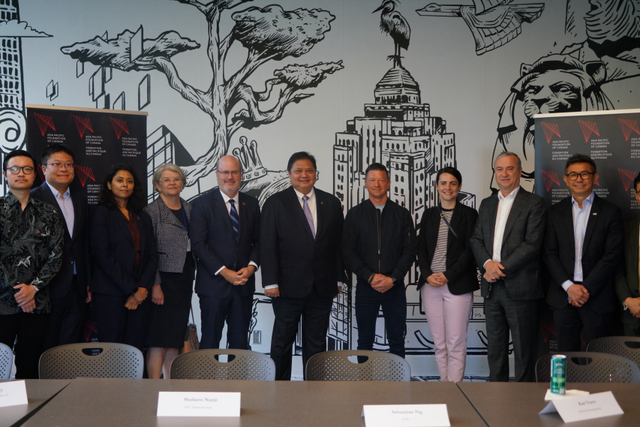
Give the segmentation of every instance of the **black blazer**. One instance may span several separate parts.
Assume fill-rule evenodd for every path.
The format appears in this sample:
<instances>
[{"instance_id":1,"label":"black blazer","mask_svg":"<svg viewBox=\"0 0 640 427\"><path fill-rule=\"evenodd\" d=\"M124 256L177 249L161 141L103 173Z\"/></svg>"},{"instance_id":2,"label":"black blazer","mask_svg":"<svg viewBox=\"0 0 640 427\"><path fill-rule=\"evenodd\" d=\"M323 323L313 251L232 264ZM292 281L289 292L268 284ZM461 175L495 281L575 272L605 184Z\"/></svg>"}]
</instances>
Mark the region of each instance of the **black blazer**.
<instances>
[{"instance_id":1,"label":"black blazer","mask_svg":"<svg viewBox=\"0 0 640 427\"><path fill-rule=\"evenodd\" d=\"M76 267L76 277L80 293L84 297L86 297L90 274L90 250L88 240L88 207L86 199L82 194L75 192L70 192L74 211L74 218L73 237L70 236L66 222L56 199L47 183L43 181L41 185L31 190L31 195L35 198L50 204L59 212L64 224L63 262L60 270L49 286L50 294L53 299L62 299L70 292L74 271L74 260Z\"/></svg>"},{"instance_id":2,"label":"black blazer","mask_svg":"<svg viewBox=\"0 0 640 427\"><path fill-rule=\"evenodd\" d=\"M455 295L462 295L479 289L476 267L470 245L470 239L473 233L478 215L476 211L458 202L453 211L447 238L446 261L446 270L444 274L447 278L450 292ZM422 274L418 284L418 290L424 285L426 278L432 274L431 266L437 243L441 217L439 207L433 207L425 211L421 221L418 242L418 263ZM455 230L457 237L450 230Z\"/></svg>"},{"instance_id":3,"label":"black blazer","mask_svg":"<svg viewBox=\"0 0 640 427\"><path fill-rule=\"evenodd\" d=\"M541 260L540 253L544 236L545 214L545 205L542 198L520 188L516 196L506 222L501 249L501 263L505 268L504 272L506 276L504 280L507 293L510 298L517 300L526 300L542 298L544 293L538 277ZM499 201L497 193L482 200L474 233L471 239L471 247L478 267L484 275L483 264L492 257L494 237L495 223ZM481 284L481 294L486 297L490 292L491 284L482 277Z\"/></svg>"},{"instance_id":4,"label":"black blazer","mask_svg":"<svg viewBox=\"0 0 640 427\"><path fill-rule=\"evenodd\" d=\"M616 293L621 304L628 298L640 298L639 278L638 272L639 248L640 217L626 222L625 227L624 262L621 262L618 267L618 272L616 278Z\"/></svg>"},{"instance_id":5,"label":"black blazer","mask_svg":"<svg viewBox=\"0 0 640 427\"><path fill-rule=\"evenodd\" d=\"M582 251L583 285L588 291L590 296L587 302L596 313L605 313L615 311L618 305L615 291L614 280L618 264L623 257L623 223L620 208L594 194L593 203L587 225ZM567 280L573 281L575 254L574 229L572 212L571 195L551 207L547 221L544 244L544 260L551 276L551 282L546 302L553 307L560 309L568 305L567 294L560 285Z\"/></svg>"},{"instance_id":6,"label":"black blazer","mask_svg":"<svg viewBox=\"0 0 640 427\"><path fill-rule=\"evenodd\" d=\"M235 239L229 214L219 188L216 188L210 192L199 197L193 203L190 226L192 249L198 260L198 266L195 290L200 295L206 296L225 297L229 295L234 285L226 281L223 276L214 274L224 266L235 271L248 266L251 260L259 266L258 246L260 215L260 210L258 201L255 197L239 192L239 229L238 240ZM245 285L239 287L240 293L244 296L252 295L255 290L255 275L252 275Z\"/></svg>"},{"instance_id":7,"label":"black blazer","mask_svg":"<svg viewBox=\"0 0 640 427\"><path fill-rule=\"evenodd\" d=\"M143 287L150 290L154 283L158 262L158 258L152 223L150 218L146 212L134 213L140 233L142 258L140 279L136 282L132 277L135 253L132 238L123 216L119 210L110 210L103 206L96 206L92 213L90 229L90 237L94 260L94 268L90 291L115 296L126 296L133 292L136 287Z\"/></svg>"},{"instance_id":8,"label":"black blazer","mask_svg":"<svg viewBox=\"0 0 640 427\"><path fill-rule=\"evenodd\" d=\"M260 253L263 286L278 284L281 297L294 298L303 298L310 294L314 286L320 297L334 297L337 293L337 282L344 282L346 277L343 268L340 245L343 223L344 219L341 204L335 196L315 188L317 216L317 231L315 241L293 186L269 197L263 206L260 230Z\"/></svg>"}]
</instances>

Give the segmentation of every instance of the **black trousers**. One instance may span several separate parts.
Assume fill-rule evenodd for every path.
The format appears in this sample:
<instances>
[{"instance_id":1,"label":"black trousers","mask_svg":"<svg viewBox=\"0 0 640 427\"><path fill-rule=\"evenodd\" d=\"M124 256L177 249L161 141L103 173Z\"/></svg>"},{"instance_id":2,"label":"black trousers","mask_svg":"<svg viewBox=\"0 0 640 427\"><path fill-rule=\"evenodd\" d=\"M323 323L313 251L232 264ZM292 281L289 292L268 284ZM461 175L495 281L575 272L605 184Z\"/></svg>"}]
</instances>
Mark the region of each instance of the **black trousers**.
<instances>
[{"instance_id":1,"label":"black trousers","mask_svg":"<svg viewBox=\"0 0 640 427\"><path fill-rule=\"evenodd\" d=\"M272 303L275 316L272 338L270 355L276 366L276 380L290 380L292 363L292 349L296 336L300 319L302 319L302 345L303 367L313 355L326 350L326 336L328 329L333 297L320 297L314 289L306 298L286 298L280 297L274 298Z\"/></svg>"},{"instance_id":2,"label":"black trousers","mask_svg":"<svg viewBox=\"0 0 640 427\"><path fill-rule=\"evenodd\" d=\"M96 293L94 292L92 296L92 304L96 317L98 338L100 342L109 342L122 343L134 346L141 350L144 348L146 330L151 298L147 297L142 304L139 305L136 310L128 310L125 306L128 296L115 296Z\"/></svg>"},{"instance_id":3,"label":"black trousers","mask_svg":"<svg viewBox=\"0 0 640 427\"><path fill-rule=\"evenodd\" d=\"M554 309L554 326L558 342L558 351L562 352L579 351L584 351L588 343L594 339L611 335L612 330L615 323L615 313L595 313L588 302L581 307L577 307L569 305L562 309Z\"/></svg>"},{"instance_id":4,"label":"black trousers","mask_svg":"<svg viewBox=\"0 0 640 427\"><path fill-rule=\"evenodd\" d=\"M11 315L0 315L0 341L10 347L14 348L15 353L16 375L16 379L39 379L39 359L45 347L45 342L49 318L49 314L20 313Z\"/></svg>"},{"instance_id":5,"label":"black trousers","mask_svg":"<svg viewBox=\"0 0 640 427\"><path fill-rule=\"evenodd\" d=\"M68 293L64 298L58 299L51 298L52 305L50 322L48 329L46 346L49 348L61 345L80 342L82 328L85 316L85 301L78 287L76 276L74 276L71 287Z\"/></svg>"},{"instance_id":6,"label":"black trousers","mask_svg":"<svg viewBox=\"0 0 640 427\"><path fill-rule=\"evenodd\" d=\"M201 349L219 348L219 346L225 322L227 323L227 347L233 349L249 349L248 338L248 334L251 318L253 299L253 294L244 296L240 294L240 288L235 285L227 297L223 298L204 296L199 296L201 313L202 333L200 344Z\"/></svg>"}]
</instances>

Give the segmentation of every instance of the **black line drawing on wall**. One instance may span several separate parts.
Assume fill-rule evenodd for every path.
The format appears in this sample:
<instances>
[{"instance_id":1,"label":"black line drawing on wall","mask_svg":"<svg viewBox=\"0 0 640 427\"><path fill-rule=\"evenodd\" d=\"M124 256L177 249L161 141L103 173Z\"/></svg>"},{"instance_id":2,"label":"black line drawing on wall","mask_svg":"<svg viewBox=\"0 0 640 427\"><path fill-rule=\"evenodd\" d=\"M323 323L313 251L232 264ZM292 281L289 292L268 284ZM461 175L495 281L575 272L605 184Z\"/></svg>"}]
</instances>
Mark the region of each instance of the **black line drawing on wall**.
<instances>
[{"instance_id":1,"label":"black line drawing on wall","mask_svg":"<svg viewBox=\"0 0 640 427\"><path fill-rule=\"evenodd\" d=\"M7 0L0 3L0 56L1 60L0 77L0 163L5 153L24 147L26 132L26 117L24 93L24 84L22 64L22 38L44 38L52 36L44 32L34 29L26 22L20 20L18 0ZM57 96L58 90L58 84L56 83L45 89L49 97L49 90ZM0 192L5 195L4 178L0 178L3 184Z\"/></svg>"},{"instance_id":2,"label":"black line drawing on wall","mask_svg":"<svg viewBox=\"0 0 640 427\"><path fill-rule=\"evenodd\" d=\"M176 54L201 48L199 42L181 36L178 32L171 30L163 32L154 39L144 37L144 29L142 25L135 33L126 29L114 38L97 36L90 40L82 41L61 48L62 52L74 59L125 72L138 71L157 71L165 75L170 86L211 118L214 136L210 147L205 154L189 164L179 164L187 176L189 186L197 184L199 179L215 171L218 158L228 153L233 135L242 128L248 130L278 121L288 105L299 102L314 95L306 90L317 87L329 75L343 68L342 61L307 64L290 64L274 71L273 77L264 82L264 91L247 84L248 78L260 67L268 62L301 57L323 40L335 16L323 9L297 9L287 12L278 4L237 10L239 6L251 0L234 0L203 2L195 0L179 0L180 3L194 7L206 17L209 33L206 47L212 74L211 85L205 89L196 88L181 78L178 70L172 59ZM251 190L256 194L285 178L281 172L268 173L252 179ZM231 74L226 59L231 49L240 45L246 50L246 61ZM234 23L229 34L220 34L220 24L226 11L231 12L230 18Z\"/></svg>"},{"instance_id":3,"label":"black line drawing on wall","mask_svg":"<svg viewBox=\"0 0 640 427\"><path fill-rule=\"evenodd\" d=\"M394 54L388 57L394 61L394 65L401 65L401 49L408 50L411 34L411 28L406 20L399 11L396 10L397 4L397 0L383 0L382 4L372 12L375 13L381 10L380 21L380 28L382 32L387 34L394 40Z\"/></svg>"},{"instance_id":4,"label":"black line drawing on wall","mask_svg":"<svg viewBox=\"0 0 640 427\"><path fill-rule=\"evenodd\" d=\"M522 33L522 23L531 23L542 15L545 3L512 4L512 0L473 0L473 5L443 5L435 3L431 3L421 9L416 10L417 15L429 17L461 17L472 33L475 43L476 54L480 55L498 48L510 42Z\"/></svg>"},{"instance_id":5,"label":"black line drawing on wall","mask_svg":"<svg viewBox=\"0 0 640 427\"><path fill-rule=\"evenodd\" d=\"M637 23L640 19L640 0L591 0L587 2L580 0L567 0L565 23L565 33L577 42L559 48L556 52L540 58L529 64L522 63L519 77L511 87L510 92L500 109L497 130L498 134L493 151L492 161L501 152L506 150L518 153L523 161L522 186L532 192L534 187L534 133L533 114L540 113L603 110L615 109L614 105L606 95L606 84L615 81L640 76L640 27ZM497 192L492 175L490 187Z\"/></svg>"},{"instance_id":6,"label":"black line drawing on wall","mask_svg":"<svg viewBox=\"0 0 640 427\"><path fill-rule=\"evenodd\" d=\"M437 171L446 166L457 167L455 134L447 130L446 120L431 114L430 104L422 103L420 87L409 71L400 64L399 48L409 44L410 30L407 21L389 5L395 6L395 0L382 2L381 27L392 36L395 47L392 66L373 89L374 103L364 104L364 115L346 121L346 131L336 132L333 150L333 193L341 202L345 213L368 197L364 184L366 167L371 163L378 162L388 167L391 180L390 199L409 210L414 221L418 226L426 208L434 206L439 202L434 183ZM407 289L407 332L405 344L407 354L433 354L433 344L417 289L419 272L415 264L406 277ZM336 349L352 347L358 340L353 336L357 329L353 321L355 302L352 297L354 292L345 288L341 291L333 307L329 334L330 340L329 345ZM468 350L468 354L486 354L486 343L484 329L484 317L481 300L474 304ZM379 314L374 349L388 350L383 317ZM475 209L477 197L473 194L460 192L462 203ZM407 40L393 36L393 25L399 24L407 30L400 33ZM395 17L391 20L389 14L393 10Z\"/></svg>"}]
</instances>

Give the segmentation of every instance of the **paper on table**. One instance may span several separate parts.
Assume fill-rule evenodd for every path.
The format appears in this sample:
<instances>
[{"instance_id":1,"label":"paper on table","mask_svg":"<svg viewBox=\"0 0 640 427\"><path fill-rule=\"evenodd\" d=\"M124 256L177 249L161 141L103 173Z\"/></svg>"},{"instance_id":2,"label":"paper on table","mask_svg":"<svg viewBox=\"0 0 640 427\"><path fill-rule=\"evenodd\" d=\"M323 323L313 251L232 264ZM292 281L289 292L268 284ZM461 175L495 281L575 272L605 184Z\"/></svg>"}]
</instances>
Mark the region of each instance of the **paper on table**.
<instances>
[{"instance_id":1,"label":"paper on table","mask_svg":"<svg viewBox=\"0 0 640 427\"><path fill-rule=\"evenodd\" d=\"M19 381L9 381L0 383L0 407L14 406L28 404L28 400L26 390L26 384L24 380Z\"/></svg>"},{"instance_id":2,"label":"paper on table","mask_svg":"<svg viewBox=\"0 0 640 427\"><path fill-rule=\"evenodd\" d=\"M158 395L158 401L157 416L182 416L205 417L240 417L240 410L241 394L236 392L165 392L161 391Z\"/></svg>"},{"instance_id":3,"label":"paper on table","mask_svg":"<svg viewBox=\"0 0 640 427\"><path fill-rule=\"evenodd\" d=\"M552 400L539 414L545 414L557 412L565 423L576 421L594 419L609 416L623 414L623 412L612 393L608 392L596 393L584 396L571 397L563 399Z\"/></svg>"},{"instance_id":4,"label":"paper on table","mask_svg":"<svg viewBox=\"0 0 640 427\"><path fill-rule=\"evenodd\" d=\"M448 415L446 404L412 404L410 405L364 405L362 415L365 419L365 423L366 427L387 427L391 425L398 427L448 427L451 425Z\"/></svg>"}]
</instances>

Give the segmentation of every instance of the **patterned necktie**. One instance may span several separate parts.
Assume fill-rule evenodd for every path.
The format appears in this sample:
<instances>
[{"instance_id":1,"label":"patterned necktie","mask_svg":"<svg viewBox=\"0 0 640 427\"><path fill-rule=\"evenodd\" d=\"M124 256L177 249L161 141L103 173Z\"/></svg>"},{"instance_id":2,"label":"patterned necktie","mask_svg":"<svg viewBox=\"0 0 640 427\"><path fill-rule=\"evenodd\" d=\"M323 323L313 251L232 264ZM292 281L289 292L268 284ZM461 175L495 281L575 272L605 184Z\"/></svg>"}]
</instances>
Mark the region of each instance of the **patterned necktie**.
<instances>
[{"instance_id":1,"label":"patterned necktie","mask_svg":"<svg viewBox=\"0 0 640 427\"><path fill-rule=\"evenodd\" d=\"M314 240L316 236L315 229L313 219L310 209L307 202L310 198L306 195L302 197L303 203L303 210L308 223L314 238Z\"/></svg>"},{"instance_id":2,"label":"patterned necktie","mask_svg":"<svg viewBox=\"0 0 640 427\"><path fill-rule=\"evenodd\" d=\"M237 211L235 207L235 201L232 199L229 200L230 206L230 217L234 234L234 236L236 240L238 239L239 231L239 216Z\"/></svg>"}]
</instances>

